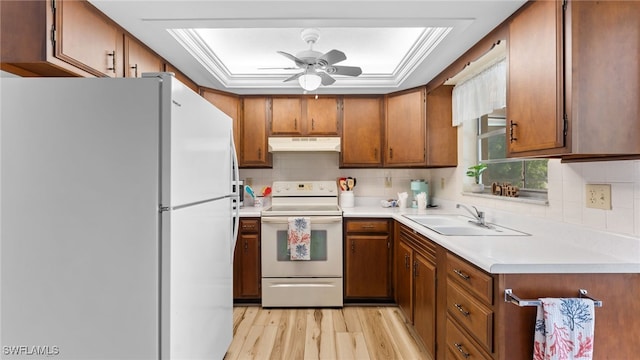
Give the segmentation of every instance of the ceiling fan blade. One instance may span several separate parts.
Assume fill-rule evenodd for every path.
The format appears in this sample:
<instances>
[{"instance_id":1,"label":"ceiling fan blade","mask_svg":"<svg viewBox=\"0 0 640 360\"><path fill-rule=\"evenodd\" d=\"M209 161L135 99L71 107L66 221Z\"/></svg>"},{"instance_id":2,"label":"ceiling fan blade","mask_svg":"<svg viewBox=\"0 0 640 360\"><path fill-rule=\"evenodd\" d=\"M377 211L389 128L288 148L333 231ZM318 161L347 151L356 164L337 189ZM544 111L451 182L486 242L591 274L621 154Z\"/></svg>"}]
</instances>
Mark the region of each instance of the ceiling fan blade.
<instances>
[{"instance_id":1,"label":"ceiling fan blade","mask_svg":"<svg viewBox=\"0 0 640 360\"><path fill-rule=\"evenodd\" d=\"M329 74L343 75L350 76L358 76L362 74L362 71L360 67L348 66L330 66L325 69L325 71Z\"/></svg>"},{"instance_id":2,"label":"ceiling fan blade","mask_svg":"<svg viewBox=\"0 0 640 360\"><path fill-rule=\"evenodd\" d=\"M317 72L316 74L320 76L321 78L321 83L323 86L327 86L332 84L336 81L334 78L327 74L323 72Z\"/></svg>"},{"instance_id":3,"label":"ceiling fan blade","mask_svg":"<svg viewBox=\"0 0 640 360\"><path fill-rule=\"evenodd\" d=\"M322 55L318 58L318 62L321 66L325 66L332 65L339 62L346 60L346 56L342 51L336 50L334 49ZM322 60L324 60L325 64Z\"/></svg>"},{"instance_id":4,"label":"ceiling fan blade","mask_svg":"<svg viewBox=\"0 0 640 360\"><path fill-rule=\"evenodd\" d=\"M286 82L294 80L298 78L304 74L304 72L303 72L293 75L290 77L282 81L285 82Z\"/></svg>"},{"instance_id":5,"label":"ceiling fan blade","mask_svg":"<svg viewBox=\"0 0 640 360\"><path fill-rule=\"evenodd\" d=\"M288 58L296 63L296 65L301 66L307 64L302 60L300 59L295 56L285 52L281 51L278 51L276 52Z\"/></svg>"},{"instance_id":6,"label":"ceiling fan blade","mask_svg":"<svg viewBox=\"0 0 640 360\"><path fill-rule=\"evenodd\" d=\"M259 68L256 69L260 70L300 70L300 68L296 67L263 67Z\"/></svg>"}]
</instances>

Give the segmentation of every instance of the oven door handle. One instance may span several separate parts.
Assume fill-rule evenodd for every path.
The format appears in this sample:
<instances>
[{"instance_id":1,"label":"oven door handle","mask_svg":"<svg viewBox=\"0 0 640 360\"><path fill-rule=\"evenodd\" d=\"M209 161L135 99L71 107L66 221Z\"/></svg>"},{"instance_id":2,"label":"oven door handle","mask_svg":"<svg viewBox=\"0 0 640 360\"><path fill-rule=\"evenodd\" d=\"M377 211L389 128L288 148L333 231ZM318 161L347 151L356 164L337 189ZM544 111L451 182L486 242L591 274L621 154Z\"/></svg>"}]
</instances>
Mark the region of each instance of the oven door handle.
<instances>
[{"instance_id":1,"label":"oven door handle","mask_svg":"<svg viewBox=\"0 0 640 360\"><path fill-rule=\"evenodd\" d=\"M320 224L335 223L342 222L343 218L340 216L311 216L311 224ZM264 215L261 219L261 223L284 224L288 224L288 216L268 217L264 217Z\"/></svg>"}]
</instances>

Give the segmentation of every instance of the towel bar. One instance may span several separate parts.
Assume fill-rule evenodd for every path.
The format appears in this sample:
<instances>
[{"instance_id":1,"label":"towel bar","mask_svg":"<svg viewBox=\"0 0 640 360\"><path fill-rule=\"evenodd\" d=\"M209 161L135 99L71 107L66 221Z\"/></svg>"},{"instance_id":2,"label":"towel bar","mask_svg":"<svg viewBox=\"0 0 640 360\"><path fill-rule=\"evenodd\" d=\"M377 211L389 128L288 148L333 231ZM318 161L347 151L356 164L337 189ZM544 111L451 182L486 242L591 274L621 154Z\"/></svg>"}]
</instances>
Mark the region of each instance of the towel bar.
<instances>
[{"instance_id":1,"label":"towel bar","mask_svg":"<svg viewBox=\"0 0 640 360\"><path fill-rule=\"evenodd\" d=\"M521 307L526 306L537 306L541 305L541 300L525 299L521 299L513 293L512 289L505 289L504 294L504 298L505 302L509 302ZM595 299L588 295L587 290L583 289L579 289L579 297L583 297L588 298L594 301L594 307L602 307L602 301Z\"/></svg>"}]
</instances>

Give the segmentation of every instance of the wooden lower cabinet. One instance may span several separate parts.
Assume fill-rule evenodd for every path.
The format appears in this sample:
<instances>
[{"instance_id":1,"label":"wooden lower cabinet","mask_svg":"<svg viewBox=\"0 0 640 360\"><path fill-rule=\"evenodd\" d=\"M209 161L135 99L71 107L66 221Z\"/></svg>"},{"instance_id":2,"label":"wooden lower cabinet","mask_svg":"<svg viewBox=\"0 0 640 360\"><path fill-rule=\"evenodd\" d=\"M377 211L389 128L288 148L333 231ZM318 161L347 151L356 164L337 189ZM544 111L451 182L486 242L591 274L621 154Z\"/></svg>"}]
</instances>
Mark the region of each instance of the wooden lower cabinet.
<instances>
[{"instance_id":1,"label":"wooden lower cabinet","mask_svg":"<svg viewBox=\"0 0 640 360\"><path fill-rule=\"evenodd\" d=\"M389 301L393 300L392 281L391 254L392 250L391 225L390 219L345 219L345 240L344 245L345 269L344 273L345 301L370 301L374 300Z\"/></svg>"},{"instance_id":2,"label":"wooden lower cabinet","mask_svg":"<svg viewBox=\"0 0 640 360\"><path fill-rule=\"evenodd\" d=\"M396 277L396 301L423 342L427 351L434 359L436 354L436 245L427 238L396 222L395 236L397 240L395 261Z\"/></svg>"},{"instance_id":3,"label":"wooden lower cabinet","mask_svg":"<svg viewBox=\"0 0 640 360\"><path fill-rule=\"evenodd\" d=\"M261 272L260 239L260 218L241 218L237 242L235 248L233 270L233 293L234 301L239 302L253 302L261 300Z\"/></svg>"}]
</instances>

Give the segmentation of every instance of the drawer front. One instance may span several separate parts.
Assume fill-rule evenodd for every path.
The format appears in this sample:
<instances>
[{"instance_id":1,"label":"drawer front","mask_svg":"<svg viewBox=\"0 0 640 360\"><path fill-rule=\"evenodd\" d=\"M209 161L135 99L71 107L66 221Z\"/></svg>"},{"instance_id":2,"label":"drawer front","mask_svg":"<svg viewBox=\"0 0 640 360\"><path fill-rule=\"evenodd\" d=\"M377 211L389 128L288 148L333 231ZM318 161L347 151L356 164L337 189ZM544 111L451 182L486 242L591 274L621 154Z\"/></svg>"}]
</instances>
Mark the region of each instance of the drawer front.
<instances>
[{"instance_id":1,"label":"drawer front","mask_svg":"<svg viewBox=\"0 0 640 360\"><path fill-rule=\"evenodd\" d=\"M469 331L489 352L493 352L493 312L485 306L476 301L460 287L449 281L447 287L447 308L451 317L453 317Z\"/></svg>"},{"instance_id":2,"label":"drawer front","mask_svg":"<svg viewBox=\"0 0 640 360\"><path fill-rule=\"evenodd\" d=\"M389 222L386 220L346 220L346 232L368 232L385 233L389 232Z\"/></svg>"},{"instance_id":3,"label":"drawer front","mask_svg":"<svg viewBox=\"0 0 640 360\"><path fill-rule=\"evenodd\" d=\"M458 328L449 318L447 318L446 329L446 360L491 360L492 358L484 352L471 340L465 336L463 331Z\"/></svg>"},{"instance_id":4,"label":"drawer front","mask_svg":"<svg viewBox=\"0 0 640 360\"><path fill-rule=\"evenodd\" d=\"M463 260L447 252L447 270L448 276L469 291L475 295L484 302L489 305L493 304L493 278L488 274L474 267Z\"/></svg>"},{"instance_id":5,"label":"drawer front","mask_svg":"<svg viewBox=\"0 0 640 360\"><path fill-rule=\"evenodd\" d=\"M260 220L256 219L241 219L240 222L240 231L244 233L258 232L260 228Z\"/></svg>"}]
</instances>

